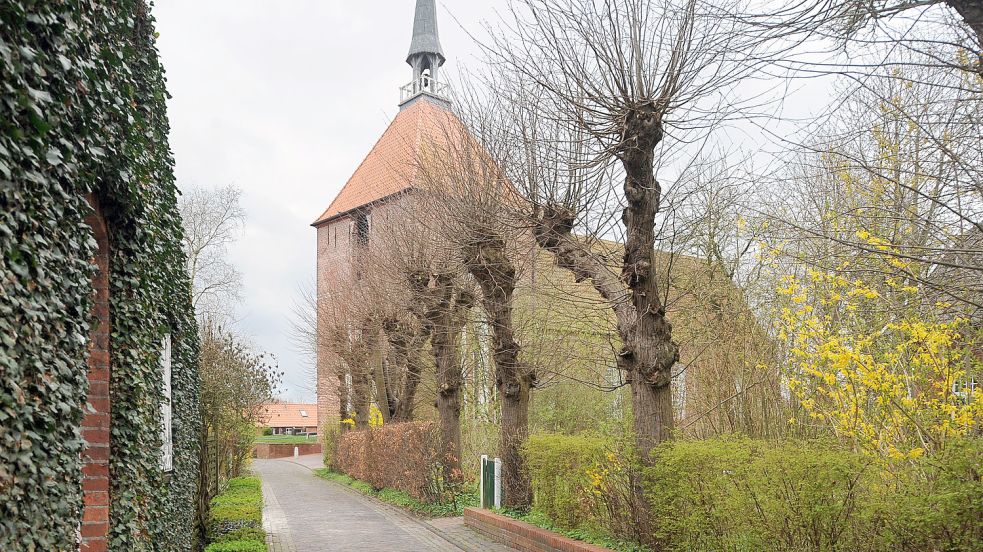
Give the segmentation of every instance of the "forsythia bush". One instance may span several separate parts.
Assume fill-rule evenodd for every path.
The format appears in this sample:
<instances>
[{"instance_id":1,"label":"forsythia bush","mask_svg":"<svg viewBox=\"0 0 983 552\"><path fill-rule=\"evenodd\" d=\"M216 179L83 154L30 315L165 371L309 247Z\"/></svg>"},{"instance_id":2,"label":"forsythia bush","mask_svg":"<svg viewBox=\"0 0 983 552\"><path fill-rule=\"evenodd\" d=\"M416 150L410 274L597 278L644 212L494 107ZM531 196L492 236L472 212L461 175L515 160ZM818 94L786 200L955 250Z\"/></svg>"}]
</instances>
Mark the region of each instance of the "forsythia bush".
<instances>
[{"instance_id":1,"label":"forsythia bush","mask_svg":"<svg viewBox=\"0 0 983 552\"><path fill-rule=\"evenodd\" d=\"M871 551L974 550L983 537L983 485L980 480L983 443L979 438L953 440L944 451L899 463L889 471L869 455L851 452L833 443L809 441L769 442L736 437L666 443L658 448L656 465L642 470L612 443L593 437L541 435L529 438L526 450L535 489L534 508L562 528L597 529L610 535L633 538L661 550L768 551ZM638 511L627 501L633 478L638 476L649 502L650 519L641 524L635 518ZM647 533L632 536L629 527L648 527Z\"/></svg>"},{"instance_id":2,"label":"forsythia bush","mask_svg":"<svg viewBox=\"0 0 983 552\"><path fill-rule=\"evenodd\" d=\"M386 425L358 431L346 431L336 441L333 460L329 464L335 469L352 477L369 483L377 490L388 488L404 491L414 498L427 502L440 502L448 490L443 475L438 427L433 422L407 422Z\"/></svg>"},{"instance_id":3,"label":"forsythia bush","mask_svg":"<svg viewBox=\"0 0 983 552\"><path fill-rule=\"evenodd\" d=\"M266 552L266 535L262 527L262 512L263 502L260 479L254 477L239 477L229 481L225 491L212 499L207 527L209 544L204 552Z\"/></svg>"},{"instance_id":4,"label":"forsythia bush","mask_svg":"<svg viewBox=\"0 0 983 552\"><path fill-rule=\"evenodd\" d=\"M859 279L851 280L839 274L811 270L806 278L786 277L778 293L787 299L779 314L778 337L789 344L788 382L791 389L812 421L818 421L860 449L887 460L911 459L942 448L948 440L971 434L983 419L983 405L966 381L980 372L980 358L973 353L974 329L961 317L936 322L921 312L897 307L904 296L916 303L923 299L919 288L888 279L882 285L872 286Z\"/></svg>"}]
</instances>

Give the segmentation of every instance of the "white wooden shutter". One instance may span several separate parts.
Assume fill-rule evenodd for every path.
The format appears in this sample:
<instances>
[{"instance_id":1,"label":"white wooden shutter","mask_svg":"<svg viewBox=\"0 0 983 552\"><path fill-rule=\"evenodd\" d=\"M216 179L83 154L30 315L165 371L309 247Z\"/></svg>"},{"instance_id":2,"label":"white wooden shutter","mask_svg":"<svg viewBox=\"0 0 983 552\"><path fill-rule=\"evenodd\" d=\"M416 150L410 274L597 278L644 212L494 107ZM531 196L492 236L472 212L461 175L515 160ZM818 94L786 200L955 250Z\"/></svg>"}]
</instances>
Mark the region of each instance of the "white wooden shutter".
<instances>
[{"instance_id":1,"label":"white wooden shutter","mask_svg":"<svg viewBox=\"0 0 983 552\"><path fill-rule=\"evenodd\" d=\"M161 357L163 388L162 415L162 471L171 471L173 467L172 409L171 402L172 391L171 380L171 337L169 333L162 339L162 350Z\"/></svg>"}]
</instances>

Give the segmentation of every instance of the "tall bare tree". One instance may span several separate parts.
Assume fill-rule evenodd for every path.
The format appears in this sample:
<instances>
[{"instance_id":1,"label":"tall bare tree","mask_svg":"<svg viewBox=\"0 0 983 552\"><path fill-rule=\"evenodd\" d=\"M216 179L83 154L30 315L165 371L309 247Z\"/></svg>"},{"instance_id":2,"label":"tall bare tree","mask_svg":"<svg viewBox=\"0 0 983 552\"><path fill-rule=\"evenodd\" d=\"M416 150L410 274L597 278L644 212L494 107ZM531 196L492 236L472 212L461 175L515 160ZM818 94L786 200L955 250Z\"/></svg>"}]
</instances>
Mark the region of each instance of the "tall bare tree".
<instances>
[{"instance_id":1,"label":"tall bare tree","mask_svg":"<svg viewBox=\"0 0 983 552\"><path fill-rule=\"evenodd\" d=\"M521 448L527 437L530 394L536 381L535 370L520 358L521 347L517 338L514 311L514 295L519 284L521 251L534 249L532 238L515 216L517 206L524 202L483 144L468 133L465 126L456 118L448 118L441 130L440 142L424 150L418 161L418 172L421 182L418 201L424 205L427 212L434 213L444 240L453 248L452 252L481 290L480 301L490 330L496 385L501 403L499 454L503 462L503 504L512 507L529 506L532 500L531 482L525 466Z\"/></svg>"},{"instance_id":2,"label":"tall bare tree","mask_svg":"<svg viewBox=\"0 0 983 552\"><path fill-rule=\"evenodd\" d=\"M461 466L461 434L460 421L463 379L460 337L475 300L473 283L469 281L460 262L453 254L451 245L442 229L442 223L417 189L401 198L382 219L373 238L374 264L377 268L377 278L384 279L388 297L401 297L393 316L389 317L386 332L394 365L404 364L404 394L395 405L394 414L400 413L401 417L411 415L413 391L419 382L422 363L416 348L429 338L436 383L436 406L440 420L443 454L448 472L458 478Z\"/></svg>"},{"instance_id":3,"label":"tall bare tree","mask_svg":"<svg viewBox=\"0 0 983 552\"><path fill-rule=\"evenodd\" d=\"M501 161L531 204L530 219L536 241L580 281L590 281L615 313L621 344L616 363L630 381L637 449L645 459L657 443L670 437L673 427L671 379L679 354L665 310L665 289L659 289L655 252L656 220L662 206L662 188L655 175L670 148L705 132L707 127L733 114L736 102L722 103L718 95L753 71L753 63L741 63L758 42L718 8L696 1L649 1L527 0L514 5L508 27L487 49L496 69L506 68L506 76L489 78L495 100L506 112L504 123L511 126L516 145ZM574 232L600 237L618 209L623 227L623 255L614 273L605 253L591 249L591 241L579 238ZM612 184L621 178L620 194ZM673 143L663 143L668 132Z\"/></svg>"},{"instance_id":4,"label":"tall bare tree","mask_svg":"<svg viewBox=\"0 0 983 552\"><path fill-rule=\"evenodd\" d=\"M187 258L188 270L192 283L192 301L200 323L206 320L223 323L233 316L234 307L241 294L241 275L236 267L228 260L228 249L239 237L245 218L245 212L241 206L241 190L233 186L214 188L194 187L182 194L178 202L184 229L183 247Z\"/></svg>"}]
</instances>

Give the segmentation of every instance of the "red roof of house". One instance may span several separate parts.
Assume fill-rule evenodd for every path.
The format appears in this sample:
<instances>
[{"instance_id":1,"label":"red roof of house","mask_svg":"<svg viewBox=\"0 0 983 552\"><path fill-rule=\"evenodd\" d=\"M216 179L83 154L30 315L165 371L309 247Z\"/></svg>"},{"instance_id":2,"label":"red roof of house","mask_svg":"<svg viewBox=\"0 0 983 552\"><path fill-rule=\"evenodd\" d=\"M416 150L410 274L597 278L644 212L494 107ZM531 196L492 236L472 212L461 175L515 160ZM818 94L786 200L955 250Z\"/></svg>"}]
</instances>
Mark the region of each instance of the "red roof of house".
<instances>
[{"instance_id":1,"label":"red roof of house","mask_svg":"<svg viewBox=\"0 0 983 552\"><path fill-rule=\"evenodd\" d=\"M269 427L317 427L317 405L304 403L270 403L263 407L264 411L260 418L260 424Z\"/></svg>"},{"instance_id":2,"label":"red roof of house","mask_svg":"<svg viewBox=\"0 0 983 552\"><path fill-rule=\"evenodd\" d=\"M317 226L340 215L413 187L415 183L417 159L421 144L429 140L438 143L446 143L449 134L463 127L457 117L447 109L421 97L400 111L329 206L311 226Z\"/></svg>"}]
</instances>

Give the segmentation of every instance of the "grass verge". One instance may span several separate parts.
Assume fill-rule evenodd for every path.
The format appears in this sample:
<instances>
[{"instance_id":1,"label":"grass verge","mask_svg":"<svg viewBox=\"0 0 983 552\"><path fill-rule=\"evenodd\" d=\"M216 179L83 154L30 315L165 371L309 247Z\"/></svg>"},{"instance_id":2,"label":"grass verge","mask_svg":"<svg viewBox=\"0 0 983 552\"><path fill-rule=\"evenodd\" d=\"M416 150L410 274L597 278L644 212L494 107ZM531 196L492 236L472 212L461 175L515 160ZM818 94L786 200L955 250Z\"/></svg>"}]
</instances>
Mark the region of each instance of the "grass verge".
<instances>
[{"instance_id":1,"label":"grass verge","mask_svg":"<svg viewBox=\"0 0 983 552\"><path fill-rule=\"evenodd\" d=\"M377 490L367 483L344 474L332 471L326 468L313 470L316 475L324 479L345 485L359 492L425 517L450 517L463 515L464 507L477 503L477 494L471 490L458 493L451 502L439 503L427 503L413 497L404 491L388 488Z\"/></svg>"}]
</instances>

